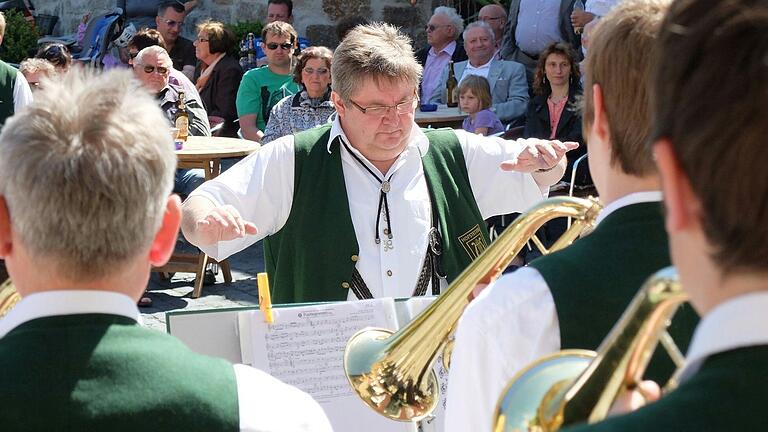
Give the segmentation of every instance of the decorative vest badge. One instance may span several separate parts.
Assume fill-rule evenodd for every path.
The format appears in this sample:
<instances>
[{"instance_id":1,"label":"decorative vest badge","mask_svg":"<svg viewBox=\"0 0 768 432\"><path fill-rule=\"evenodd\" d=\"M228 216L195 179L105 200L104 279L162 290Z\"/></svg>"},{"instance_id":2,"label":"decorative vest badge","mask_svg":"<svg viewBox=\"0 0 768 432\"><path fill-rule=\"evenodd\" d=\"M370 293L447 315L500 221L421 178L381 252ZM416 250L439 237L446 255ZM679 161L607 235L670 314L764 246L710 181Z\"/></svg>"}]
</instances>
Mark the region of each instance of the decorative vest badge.
<instances>
[{"instance_id":1,"label":"decorative vest badge","mask_svg":"<svg viewBox=\"0 0 768 432\"><path fill-rule=\"evenodd\" d=\"M483 236L479 225L476 225L465 233L459 236L458 239L469 256L474 260L487 248L487 244Z\"/></svg>"}]
</instances>

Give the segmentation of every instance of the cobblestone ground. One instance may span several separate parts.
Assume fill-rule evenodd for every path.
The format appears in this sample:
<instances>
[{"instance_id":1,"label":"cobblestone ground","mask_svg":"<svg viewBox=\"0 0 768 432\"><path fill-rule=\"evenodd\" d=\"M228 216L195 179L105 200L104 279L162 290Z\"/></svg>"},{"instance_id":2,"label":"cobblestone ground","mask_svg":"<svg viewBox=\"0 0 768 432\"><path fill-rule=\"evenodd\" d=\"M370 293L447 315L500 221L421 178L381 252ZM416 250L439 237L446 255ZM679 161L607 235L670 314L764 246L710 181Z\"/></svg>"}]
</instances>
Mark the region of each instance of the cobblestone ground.
<instances>
[{"instance_id":1,"label":"cobblestone ground","mask_svg":"<svg viewBox=\"0 0 768 432\"><path fill-rule=\"evenodd\" d=\"M256 273L264 271L264 264L262 244L259 242L229 258L234 282L228 284L224 282L223 277L220 270L214 285L204 285L201 296L196 299L191 298L194 281L194 273L177 273L168 281L161 280L158 273L152 273L148 288L148 295L153 301L152 307L140 308L145 326L165 332L165 312L179 310L190 310L220 308L255 305L259 303L256 288Z\"/></svg>"}]
</instances>

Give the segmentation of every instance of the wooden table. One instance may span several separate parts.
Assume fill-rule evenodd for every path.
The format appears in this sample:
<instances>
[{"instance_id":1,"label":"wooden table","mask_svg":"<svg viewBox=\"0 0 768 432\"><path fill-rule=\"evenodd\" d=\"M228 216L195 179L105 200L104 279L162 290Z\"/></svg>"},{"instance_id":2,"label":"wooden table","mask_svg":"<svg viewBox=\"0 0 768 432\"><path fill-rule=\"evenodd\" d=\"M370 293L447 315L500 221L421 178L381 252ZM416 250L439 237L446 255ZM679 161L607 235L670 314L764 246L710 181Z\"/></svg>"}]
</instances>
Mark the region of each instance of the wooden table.
<instances>
[{"instance_id":1,"label":"wooden table","mask_svg":"<svg viewBox=\"0 0 768 432\"><path fill-rule=\"evenodd\" d=\"M221 160L225 158L244 157L258 150L261 145L257 142L235 138L190 136L181 150L176 151L178 162L178 168L195 169L203 169L205 173L205 179L209 180L221 174ZM188 272L196 274L192 297L196 298L201 295L205 270L208 262L217 262L202 252L192 254L186 253L174 253L168 263L161 267L154 268L153 271L164 273L181 272ZM229 263L223 259L219 264L226 282L231 282L232 278Z\"/></svg>"},{"instance_id":2,"label":"wooden table","mask_svg":"<svg viewBox=\"0 0 768 432\"><path fill-rule=\"evenodd\" d=\"M440 127L461 128L463 122L467 115L466 113L460 112L458 107L450 108L443 104L441 104L436 111L426 112L422 112L417 108L415 115L415 121L419 126L423 127L442 128Z\"/></svg>"}]
</instances>

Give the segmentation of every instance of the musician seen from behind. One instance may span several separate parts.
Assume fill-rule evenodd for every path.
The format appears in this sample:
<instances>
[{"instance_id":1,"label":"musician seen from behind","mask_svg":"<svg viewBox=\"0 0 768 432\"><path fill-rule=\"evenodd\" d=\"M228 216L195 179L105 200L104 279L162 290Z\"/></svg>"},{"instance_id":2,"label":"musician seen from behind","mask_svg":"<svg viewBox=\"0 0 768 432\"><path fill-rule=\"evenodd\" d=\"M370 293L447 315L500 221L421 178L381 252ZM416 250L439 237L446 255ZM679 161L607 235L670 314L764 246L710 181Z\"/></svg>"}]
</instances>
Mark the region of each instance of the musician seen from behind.
<instances>
[{"instance_id":1,"label":"musician seen from behind","mask_svg":"<svg viewBox=\"0 0 768 432\"><path fill-rule=\"evenodd\" d=\"M154 97L125 71L112 71L97 75L75 70L55 82L49 80L30 106L7 121L0 137L0 252L22 299L0 323L0 422L3 430L106 430L201 431L248 430L271 431L331 431L331 427L322 409L310 396L255 369L196 354L170 335L141 327L136 303L147 285L151 267L164 265L173 251L181 218L180 199L171 193L176 162L168 124Z\"/></svg>"},{"instance_id":2,"label":"musician seen from behind","mask_svg":"<svg viewBox=\"0 0 768 432\"><path fill-rule=\"evenodd\" d=\"M768 66L768 4L763 0L737 0L705 1L675 0L664 22L657 47L658 65L653 75L651 95L653 118L653 151L661 173L672 260L694 308L701 314L681 375L679 387L654 402L628 415L613 417L595 425L572 428L567 431L768 431L768 416L764 408L768 400L768 379L765 372L768 356L768 181L765 171L768 106L764 103L768 90ZM707 104L701 104L701 94L707 94Z\"/></svg>"},{"instance_id":3,"label":"musician seen from behind","mask_svg":"<svg viewBox=\"0 0 768 432\"><path fill-rule=\"evenodd\" d=\"M277 139L212 181L205 183L184 205L183 231L187 239L220 260L264 238L265 258L276 303L309 302L436 294L451 280L489 244L484 219L492 215L523 210L542 199L542 192L562 177L565 152L578 144L536 140L504 141L451 130L422 130L414 123L414 112L419 103L417 90L422 69L414 57L408 38L390 25L376 24L355 27L335 51L332 66L332 100L338 112L331 124Z\"/></svg>"},{"instance_id":4,"label":"musician seen from behind","mask_svg":"<svg viewBox=\"0 0 768 432\"><path fill-rule=\"evenodd\" d=\"M597 27L588 59L583 119L591 172L604 207L592 232L561 251L540 258L525 267L503 277L486 289L470 304L459 322L449 378L446 422L449 431L490 430L496 404L505 385L517 372L542 355L569 348L596 349L649 275L670 264L662 211L660 181L652 156L646 145L650 131L647 86L649 82L650 53L668 3L662 0L626 0L606 16ZM685 349L696 321L695 313L688 307L676 316L670 332ZM675 366L666 353L659 351L649 367L651 375L663 380L671 375Z\"/></svg>"}]
</instances>

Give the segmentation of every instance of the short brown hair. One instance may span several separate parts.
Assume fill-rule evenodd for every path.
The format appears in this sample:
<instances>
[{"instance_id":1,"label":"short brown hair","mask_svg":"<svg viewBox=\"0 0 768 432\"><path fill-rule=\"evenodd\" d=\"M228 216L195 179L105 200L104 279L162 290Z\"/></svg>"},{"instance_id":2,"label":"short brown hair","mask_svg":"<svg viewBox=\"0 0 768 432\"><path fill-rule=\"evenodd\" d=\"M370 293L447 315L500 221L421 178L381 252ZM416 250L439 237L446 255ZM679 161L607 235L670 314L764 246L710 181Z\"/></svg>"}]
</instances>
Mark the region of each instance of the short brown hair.
<instances>
[{"instance_id":1,"label":"short brown hair","mask_svg":"<svg viewBox=\"0 0 768 432\"><path fill-rule=\"evenodd\" d=\"M197 25L197 29L198 33L204 33L207 35L210 53L213 54L230 52L237 42L234 32L227 27L222 22L211 20L207 20Z\"/></svg>"},{"instance_id":2,"label":"short brown hair","mask_svg":"<svg viewBox=\"0 0 768 432\"><path fill-rule=\"evenodd\" d=\"M265 45L267 42L267 35L273 35L281 37L290 37L293 43L295 44L298 42L298 38L297 33L293 27L288 23L280 21L276 21L266 25L262 30L261 35L262 41Z\"/></svg>"},{"instance_id":3,"label":"short brown hair","mask_svg":"<svg viewBox=\"0 0 768 432\"><path fill-rule=\"evenodd\" d=\"M665 0L625 0L613 8L611 12L598 23L591 41L586 66L587 73L584 91L583 129L588 131L594 119L593 83L601 86L612 145L611 164L618 164L624 173L640 177L655 173L656 168L651 154L646 145L650 134L650 118L647 87L650 81L652 49L659 32L669 1Z\"/></svg>"},{"instance_id":4,"label":"short brown hair","mask_svg":"<svg viewBox=\"0 0 768 432\"><path fill-rule=\"evenodd\" d=\"M476 75L469 75L460 82L458 89L459 95L463 94L466 91L471 91L478 100L480 110L488 109L492 104L492 97L490 91L490 85L487 79L484 77Z\"/></svg>"},{"instance_id":5,"label":"short brown hair","mask_svg":"<svg viewBox=\"0 0 768 432\"><path fill-rule=\"evenodd\" d=\"M726 0L707 2L684 0L675 3L670 10L659 38L657 58L651 95L654 139L669 138L682 169L689 180L694 193L701 202L701 222L707 240L713 247L713 261L726 273L737 271L767 271L768 262L768 178L765 174L765 162L768 158L768 106L765 99L768 91L768 4L763 0Z\"/></svg>"},{"instance_id":6,"label":"short brown hair","mask_svg":"<svg viewBox=\"0 0 768 432\"><path fill-rule=\"evenodd\" d=\"M159 46L166 50L166 46L163 38L160 32L154 29L140 29L131 40L128 45L129 48L135 48L138 52L150 46Z\"/></svg>"},{"instance_id":7,"label":"short brown hair","mask_svg":"<svg viewBox=\"0 0 768 432\"><path fill-rule=\"evenodd\" d=\"M549 45L540 55L534 74L532 86L534 95L548 95L552 92L550 82L545 82L544 78L546 77L545 70L547 58L552 54L558 54L564 56L570 64L571 71L569 81L570 86L580 86L581 73L575 50L568 44L560 42Z\"/></svg>"},{"instance_id":8,"label":"short brown hair","mask_svg":"<svg viewBox=\"0 0 768 432\"><path fill-rule=\"evenodd\" d=\"M299 84L302 84L302 72L307 63L311 59L321 59L325 61L326 65L330 72L333 56L333 52L326 47L320 46L311 46L302 51L298 58L298 62L293 72L293 81Z\"/></svg>"}]
</instances>

